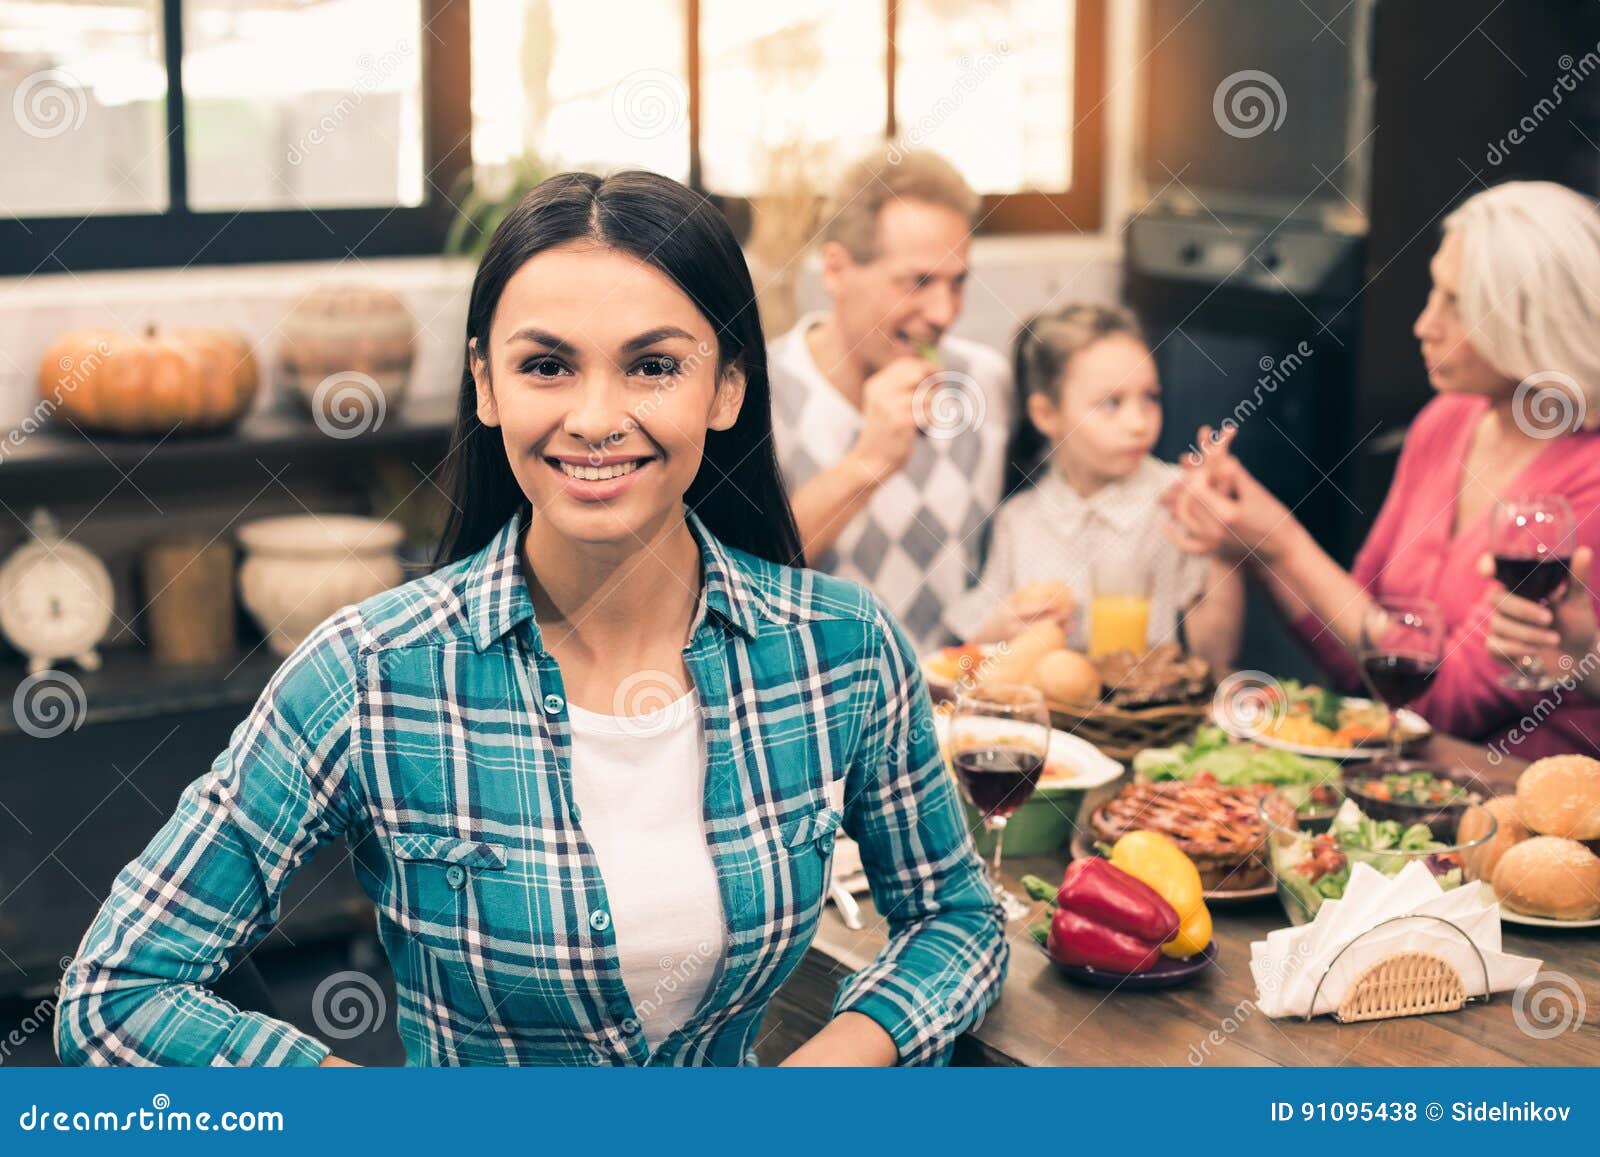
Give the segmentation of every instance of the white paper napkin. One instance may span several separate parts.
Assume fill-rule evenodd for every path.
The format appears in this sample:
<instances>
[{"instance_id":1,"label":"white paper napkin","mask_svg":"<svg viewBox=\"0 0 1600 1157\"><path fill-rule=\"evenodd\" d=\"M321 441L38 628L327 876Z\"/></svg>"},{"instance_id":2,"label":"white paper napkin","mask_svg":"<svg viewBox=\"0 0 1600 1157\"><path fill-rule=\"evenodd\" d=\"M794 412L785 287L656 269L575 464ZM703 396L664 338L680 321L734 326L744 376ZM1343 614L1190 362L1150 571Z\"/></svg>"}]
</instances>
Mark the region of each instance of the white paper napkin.
<instances>
[{"instance_id":1,"label":"white paper napkin","mask_svg":"<svg viewBox=\"0 0 1600 1157\"><path fill-rule=\"evenodd\" d=\"M1314 1016L1334 1011L1364 971L1386 957L1408 951L1427 952L1455 967L1469 996L1481 995L1486 971L1490 993L1514 989L1537 973L1542 961L1503 953L1499 909L1486 885L1475 881L1445 892L1422 862L1410 863L1392 878L1357 860L1341 899L1325 901L1310 924L1277 930L1251 945L1250 969L1257 986L1257 1007L1271 1017L1304 1016L1315 995ZM1400 919L1396 917L1439 917L1452 923L1453 929L1430 919Z\"/></svg>"}]
</instances>

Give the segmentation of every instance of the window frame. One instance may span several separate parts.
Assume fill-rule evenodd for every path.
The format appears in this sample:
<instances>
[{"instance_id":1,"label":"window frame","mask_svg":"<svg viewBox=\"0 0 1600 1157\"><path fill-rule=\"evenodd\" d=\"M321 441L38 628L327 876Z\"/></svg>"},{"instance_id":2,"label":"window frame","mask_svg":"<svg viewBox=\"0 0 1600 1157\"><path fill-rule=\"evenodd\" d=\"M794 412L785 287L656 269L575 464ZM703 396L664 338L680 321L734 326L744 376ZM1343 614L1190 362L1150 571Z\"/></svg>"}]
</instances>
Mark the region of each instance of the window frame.
<instances>
[{"instance_id":1,"label":"window frame","mask_svg":"<svg viewBox=\"0 0 1600 1157\"><path fill-rule=\"evenodd\" d=\"M456 208L448 195L471 165L470 0L423 0L422 66L425 197L420 206L247 211L194 211L187 206L188 178L183 119L183 0L162 0L167 85L169 208L159 213L13 218L0 221L0 276L92 270L440 254ZM1076 0L1073 40L1074 124L1072 134L1072 188L1064 192L1028 192L984 196L978 233L1095 233L1102 227L1105 162L1106 0ZM699 0L684 0L691 186L701 190ZM884 0L886 30L887 136L895 135L896 0ZM749 220L748 201L707 192L739 227Z\"/></svg>"},{"instance_id":2,"label":"window frame","mask_svg":"<svg viewBox=\"0 0 1600 1157\"><path fill-rule=\"evenodd\" d=\"M1058 233L1074 235L1099 232L1104 224L1107 37L1106 0L1077 0L1073 31L1073 72L1072 187L1064 192L1033 191L984 195L975 232L979 235ZM728 216L740 238L747 236L752 213L749 198L719 194L704 189L701 180L699 62L699 0L686 0L687 9L690 166L690 185L703 192ZM898 0L885 0L886 38L885 82L887 86L885 135L892 140L897 131L895 76L898 66L896 31Z\"/></svg>"},{"instance_id":3,"label":"window frame","mask_svg":"<svg viewBox=\"0 0 1600 1157\"><path fill-rule=\"evenodd\" d=\"M1073 27L1073 122L1071 144L1072 187L1064 192L1033 191L985 195L979 217L978 234L1083 233L1099 232L1103 224L1105 157L1105 124L1107 33L1106 0L1076 0ZM895 37L897 0L888 0L888 135L892 138L896 133L895 79L897 60Z\"/></svg>"}]
</instances>

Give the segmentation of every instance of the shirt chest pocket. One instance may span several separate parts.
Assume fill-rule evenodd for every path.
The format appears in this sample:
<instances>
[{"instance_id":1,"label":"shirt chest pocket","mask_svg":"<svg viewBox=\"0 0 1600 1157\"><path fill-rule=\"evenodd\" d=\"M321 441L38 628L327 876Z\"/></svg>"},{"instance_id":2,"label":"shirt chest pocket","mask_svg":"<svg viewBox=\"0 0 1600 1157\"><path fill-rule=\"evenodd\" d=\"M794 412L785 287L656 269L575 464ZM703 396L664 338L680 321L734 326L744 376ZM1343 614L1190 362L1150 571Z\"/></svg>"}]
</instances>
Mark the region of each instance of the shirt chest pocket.
<instances>
[{"instance_id":1,"label":"shirt chest pocket","mask_svg":"<svg viewBox=\"0 0 1600 1157\"><path fill-rule=\"evenodd\" d=\"M829 884L834 845L843 815L832 806L821 806L808 810L780 826L772 893L770 900L774 915L786 926L795 921L805 928L808 942L810 925L820 911Z\"/></svg>"},{"instance_id":2,"label":"shirt chest pocket","mask_svg":"<svg viewBox=\"0 0 1600 1157\"><path fill-rule=\"evenodd\" d=\"M573 1005L583 984L576 974L585 952L597 952L598 935L609 923L569 908L576 884L547 859L516 847L448 836L406 833L394 837L391 844L399 867L405 925L431 958L427 963L439 979L443 1003L459 1015L467 1029L536 1036L542 1032L563 1043L574 1024Z\"/></svg>"},{"instance_id":3,"label":"shirt chest pocket","mask_svg":"<svg viewBox=\"0 0 1600 1157\"><path fill-rule=\"evenodd\" d=\"M418 987L432 988L444 1015L455 1018L459 1028L472 1031L483 1026L489 1017L484 1003L484 977L495 956L495 937L483 933L496 924L484 881L505 879L508 862L506 846L495 843L432 833L402 832L392 835L390 845L396 868L391 915L408 936L416 966L424 972Z\"/></svg>"}]
</instances>

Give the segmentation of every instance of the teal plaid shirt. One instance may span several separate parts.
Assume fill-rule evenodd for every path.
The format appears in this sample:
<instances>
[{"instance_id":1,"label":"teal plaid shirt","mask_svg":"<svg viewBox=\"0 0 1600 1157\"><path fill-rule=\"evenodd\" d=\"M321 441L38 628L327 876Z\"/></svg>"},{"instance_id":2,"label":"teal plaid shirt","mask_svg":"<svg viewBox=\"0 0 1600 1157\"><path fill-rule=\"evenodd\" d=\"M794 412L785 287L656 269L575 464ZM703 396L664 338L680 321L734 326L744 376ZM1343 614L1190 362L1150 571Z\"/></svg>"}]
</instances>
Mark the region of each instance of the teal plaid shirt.
<instances>
[{"instance_id":1,"label":"teal plaid shirt","mask_svg":"<svg viewBox=\"0 0 1600 1157\"><path fill-rule=\"evenodd\" d=\"M603 870L585 839L570 785L571 736L561 672L543 644L518 559L526 507L476 555L332 615L287 659L210 770L185 789L176 812L135 861L122 870L61 983L57 1052L69 1064L317 1065L330 1049L295 1026L231 1006L206 989L276 921L285 884L320 844L344 836L396 977L398 1027L411 1064L749 1064L763 1011L811 944L824 900L836 829L858 839L876 907L887 917L891 941L873 963L842 982L833 1010L866 1013L891 1033L904 1063L940 1063L997 996L1009 956L1005 936L937 747L927 689L906 637L874 597L858 586L813 572L780 567L723 545L691 514L705 582L685 659L702 705L707 761L703 823L721 894L727 942L703 1002L683 1027L649 1050L621 975Z\"/></svg>"}]
</instances>

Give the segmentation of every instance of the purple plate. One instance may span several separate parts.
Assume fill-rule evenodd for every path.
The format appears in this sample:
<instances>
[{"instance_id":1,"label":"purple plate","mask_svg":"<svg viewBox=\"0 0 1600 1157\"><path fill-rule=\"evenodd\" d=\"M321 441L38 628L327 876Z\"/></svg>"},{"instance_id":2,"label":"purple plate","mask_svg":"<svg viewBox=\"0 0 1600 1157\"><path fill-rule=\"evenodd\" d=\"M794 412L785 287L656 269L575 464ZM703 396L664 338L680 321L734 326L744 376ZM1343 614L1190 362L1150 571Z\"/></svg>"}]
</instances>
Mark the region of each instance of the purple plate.
<instances>
[{"instance_id":1,"label":"purple plate","mask_svg":"<svg viewBox=\"0 0 1600 1157\"><path fill-rule=\"evenodd\" d=\"M1094 987L1123 990L1153 990L1174 986L1188 981L1211 965L1216 956L1216 945L1214 939L1205 949L1193 956L1182 959L1174 959L1163 956L1155 966L1143 973L1122 973L1103 971L1091 967L1062 965L1050 959L1055 968L1070 979ZM1043 945L1039 945L1040 950L1049 955Z\"/></svg>"}]
</instances>

